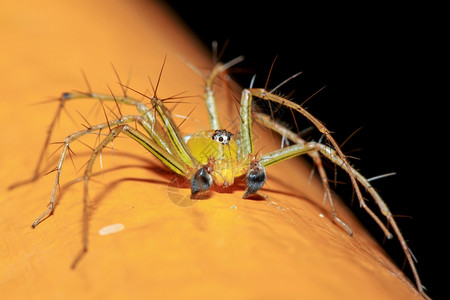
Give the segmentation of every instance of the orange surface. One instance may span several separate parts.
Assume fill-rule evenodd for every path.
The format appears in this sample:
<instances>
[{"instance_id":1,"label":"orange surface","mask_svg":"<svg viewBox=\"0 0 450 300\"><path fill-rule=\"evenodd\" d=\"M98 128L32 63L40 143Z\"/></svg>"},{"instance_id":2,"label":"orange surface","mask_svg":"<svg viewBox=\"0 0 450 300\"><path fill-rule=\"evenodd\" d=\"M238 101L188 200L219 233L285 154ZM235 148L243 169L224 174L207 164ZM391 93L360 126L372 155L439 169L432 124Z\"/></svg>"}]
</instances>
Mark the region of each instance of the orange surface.
<instances>
[{"instance_id":1,"label":"orange surface","mask_svg":"<svg viewBox=\"0 0 450 300\"><path fill-rule=\"evenodd\" d=\"M8 192L7 186L30 176L37 160L47 127L57 106L56 102L39 105L32 105L58 96L63 91L87 89L79 70L84 70L94 91L108 92L107 84L120 93L110 63L114 64L124 81L131 74L131 86L143 91L149 88L148 75L155 82L165 54L167 59L158 95L165 97L186 91L193 96L177 106L175 112L185 116L195 105L194 115L181 128L185 134L207 128L205 109L201 103L202 81L179 57L201 67L211 66L208 51L159 4L134 1L7 1L0 2L0 28L2 39L0 109L4 126L0 133L0 299L93 299L155 298L275 299L409 299L420 298L411 285L341 204L336 206L342 218L348 222L356 234L352 238L330 221L328 207L323 208L320 185L308 182L310 169L296 159L268 168L269 179L263 191L271 200L242 200L243 189L208 193L208 198L182 208L172 203L180 197L189 195L189 190L167 185L174 177L141 148L123 138L115 141L114 156L105 154L103 159L104 173L96 176L91 186L90 250L74 271L68 268L81 246L82 185L62 186L64 191L54 214L33 230L29 225L46 208L54 175L47 176L34 183ZM61 120L54 141L61 141L67 133L84 127L73 124L86 123L78 117L78 110L93 123L92 101L80 101L67 108L75 122ZM222 123L233 122L234 103L228 107L229 99L223 93L220 99L221 111L230 115ZM63 174L63 184L79 176L68 159ZM124 229L114 234L100 235L99 230L111 224L123 224ZM273 138L259 130L257 141L269 150ZM81 168L88 152L82 145L73 164ZM53 156L46 165L48 171L56 164Z\"/></svg>"}]
</instances>

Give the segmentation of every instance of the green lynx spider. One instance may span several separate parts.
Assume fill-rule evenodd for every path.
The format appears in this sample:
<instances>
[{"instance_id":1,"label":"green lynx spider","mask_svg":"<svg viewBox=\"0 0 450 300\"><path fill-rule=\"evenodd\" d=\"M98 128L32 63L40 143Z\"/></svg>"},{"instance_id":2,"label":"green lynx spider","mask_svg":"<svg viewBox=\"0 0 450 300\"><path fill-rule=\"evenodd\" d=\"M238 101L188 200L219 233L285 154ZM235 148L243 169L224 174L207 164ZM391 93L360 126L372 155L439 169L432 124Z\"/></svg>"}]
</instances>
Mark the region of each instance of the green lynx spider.
<instances>
[{"instance_id":1,"label":"green lynx spider","mask_svg":"<svg viewBox=\"0 0 450 300\"><path fill-rule=\"evenodd\" d=\"M386 204L366 178L353 168L328 130L324 125L301 106L291 101L260 88L249 88L242 91L240 106L240 116L241 120L239 132L234 134L223 128L220 121L213 89L214 80L222 73L232 66L241 61L241 56L225 64L217 64L208 76L193 68L205 78L205 88L204 99L210 119L210 129L190 135L186 142L180 134L171 114L162 101L155 96L150 97L119 83L124 89L124 96L118 98L112 94L86 93L79 92L63 93L59 100L59 106L49 129L46 140L33 176L28 182L36 180L39 176L43 158L48 146L55 124L63 109L66 101L85 98L91 98L103 101L115 101L116 105L121 104L135 106L140 115L122 115L116 119L105 122L68 135L63 143L61 156L55 170L56 174L48 208L32 223L32 229L53 213L64 160L70 151L70 143L86 135L108 129L110 133L96 146L85 168L84 174L81 179L84 183L83 203L84 207L83 230L83 247L72 265L73 269L88 249L87 201L89 181L92 175L93 164L103 149L120 134L124 134L140 144L172 171L188 179L191 185L191 198L195 198L198 194L208 190L214 184L220 186L231 186L237 177L246 176L247 186L243 196L245 198L255 193L264 185L266 178L266 167L291 158L306 154L310 156L318 169L325 192L325 198L330 204L332 219L350 235L354 234L348 225L339 218L334 207L326 173L322 165L321 156L323 156L348 173L352 185L361 206L381 228L388 239L394 238L384 224L366 204L361 192L361 185L373 198L400 242L414 277L418 291L426 298L415 264L415 260L392 215ZM308 119L325 137L331 146L316 142L306 142L291 130L279 124L266 114L252 111L252 102L254 98L277 103L296 111ZM253 120L290 140L294 144L263 155L255 155L252 135L252 124ZM125 94L125 89L129 89L150 100L149 106ZM215 151L209 158L201 154L205 143L210 143ZM144 131L133 128L129 123L138 123ZM20 186L23 182L12 187Z\"/></svg>"}]
</instances>

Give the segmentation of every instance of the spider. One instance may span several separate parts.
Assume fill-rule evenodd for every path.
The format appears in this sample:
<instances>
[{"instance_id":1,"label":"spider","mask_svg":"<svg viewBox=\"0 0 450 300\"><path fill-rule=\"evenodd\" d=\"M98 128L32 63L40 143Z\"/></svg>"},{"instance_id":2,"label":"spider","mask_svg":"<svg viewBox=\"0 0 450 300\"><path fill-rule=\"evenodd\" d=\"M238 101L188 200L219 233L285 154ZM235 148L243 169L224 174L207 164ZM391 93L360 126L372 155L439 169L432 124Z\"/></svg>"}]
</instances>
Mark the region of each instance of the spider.
<instances>
[{"instance_id":1,"label":"spider","mask_svg":"<svg viewBox=\"0 0 450 300\"><path fill-rule=\"evenodd\" d=\"M246 187L242 197L247 198L258 192L266 182L266 168L279 162L302 155L309 155L317 167L325 192L324 197L330 205L332 219L350 235L354 235L351 228L339 218L334 207L326 173L322 164L322 156L344 170L348 175L360 205L382 229L388 239L394 238L392 234L372 210L367 206L360 190L360 185L372 196L399 240L413 274L418 291L426 298L415 264L415 260L392 215L386 204L367 179L352 167L329 131L323 124L300 105L265 89L251 87L242 91L240 103L240 121L239 132L233 133L222 127L217 108L213 86L217 77L244 58L238 57L224 64L218 63L207 76L191 65L205 80L205 89L204 98L210 122L210 129L191 134L183 138L175 123L171 112L156 95L151 97L121 83L120 79L116 73L124 92L123 97L116 97L113 93L107 94L95 93L91 91L63 93L59 99L60 103L51 125L33 177L29 180L15 184L12 188L37 179L39 175L39 170L56 121L59 117L66 102L70 100L92 98L102 101L114 101L118 109L120 104L134 106L140 114L134 115L122 115L98 125L88 126L83 130L68 135L61 147L61 153L57 166L54 170L56 174L48 208L32 223L32 229L53 213L63 164L66 158L71 153L70 144L86 135L98 132L99 138L101 130L109 130L108 134L96 145L86 165L81 179L84 183L83 201L84 213L83 248L73 262L73 269L88 250L87 208L88 187L94 163L104 149L121 134L127 136L141 145L173 172L186 178L190 182L191 198L195 199L214 185L221 187L231 187L237 177L245 176ZM299 113L308 119L326 138L328 145L318 142L306 142L297 134L274 120L269 115L251 110L253 99L277 103ZM252 129L253 121L272 130L292 142L292 145L264 154L255 153ZM150 100L149 105L126 95L125 89L130 90ZM140 131L129 124L140 124Z\"/></svg>"}]
</instances>

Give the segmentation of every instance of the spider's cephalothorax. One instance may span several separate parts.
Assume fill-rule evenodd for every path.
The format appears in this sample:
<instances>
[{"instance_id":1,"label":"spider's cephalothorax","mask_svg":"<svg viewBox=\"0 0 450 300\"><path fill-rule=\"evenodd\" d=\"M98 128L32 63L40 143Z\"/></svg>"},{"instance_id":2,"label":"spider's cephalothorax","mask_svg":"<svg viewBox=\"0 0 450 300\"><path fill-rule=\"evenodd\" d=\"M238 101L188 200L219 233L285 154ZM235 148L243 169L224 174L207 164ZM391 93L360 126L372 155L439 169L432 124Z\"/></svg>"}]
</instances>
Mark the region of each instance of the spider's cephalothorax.
<instances>
[{"instance_id":1,"label":"spider's cephalothorax","mask_svg":"<svg viewBox=\"0 0 450 300\"><path fill-rule=\"evenodd\" d=\"M227 187L233 185L235 178L247 173L246 179L247 187L243 197L244 199L255 193L264 185L266 178L265 168L261 164L255 157L249 159L250 156L244 157L240 160L238 156L238 146L232 133L224 129L222 130L207 130L196 133L188 137L187 144L193 155L200 165L199 169L195 172L191 179L191 198L195 198L198 193L206 191L214 184L220 187Z\"/></svg>"},{"instance_id":2,"label":"spider's cephalothorax","mask_svg":"<svg viewBox=\"0 0 450 300\"><path fill-rule=\"evenodd\" d=\"M224 129L222 130L206 130L195 133L189 136L186 143L191 152L193 157L199 166L195 172L191 179L191 197L195 197L200 192L207 190L214 184L220 187L227 187L233 185L235 178L245 174L249 167L247 162L239 160L238 153L238 146L233 134Z\"/></svg>"}]
</instances>

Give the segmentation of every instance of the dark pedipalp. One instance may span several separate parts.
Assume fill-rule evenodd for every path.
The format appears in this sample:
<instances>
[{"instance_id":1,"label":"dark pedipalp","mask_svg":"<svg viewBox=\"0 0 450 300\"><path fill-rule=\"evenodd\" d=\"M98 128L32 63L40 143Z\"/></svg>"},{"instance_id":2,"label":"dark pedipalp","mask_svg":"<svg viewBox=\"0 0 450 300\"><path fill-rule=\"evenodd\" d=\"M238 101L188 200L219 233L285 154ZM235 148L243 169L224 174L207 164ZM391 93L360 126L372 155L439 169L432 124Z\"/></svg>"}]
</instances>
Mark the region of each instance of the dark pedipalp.
<instances>
[{"instance_id":1,"label":"dark pedipalp","mask_svg":"<svg viewBox=\"0 0 450 300\"><path fill-rule=\"evenodd\" d=\"M194 199L197 194L201 192L203 192L209 190L212 185L213 181L213 180L210 174L211 170L211 166L208 164L199 169L192 178L191 181L191 199Z\"/></svg>"},{"instance_id":2,"label":"dark pedipalp","mask_svg":"<svg viewBox=\"0 0 450 300\"><path fill-rule=\"evenodd\" d=\"M244 194L242 198L246 198L251 195L257 192L264 184L266 180L266 175L265 168L255 159L250 162L250 167L246 177L247 185L247 187Z\"/></svg>"}]
</instances>

